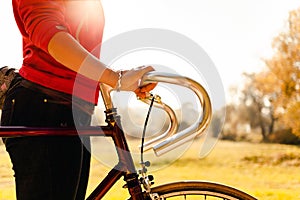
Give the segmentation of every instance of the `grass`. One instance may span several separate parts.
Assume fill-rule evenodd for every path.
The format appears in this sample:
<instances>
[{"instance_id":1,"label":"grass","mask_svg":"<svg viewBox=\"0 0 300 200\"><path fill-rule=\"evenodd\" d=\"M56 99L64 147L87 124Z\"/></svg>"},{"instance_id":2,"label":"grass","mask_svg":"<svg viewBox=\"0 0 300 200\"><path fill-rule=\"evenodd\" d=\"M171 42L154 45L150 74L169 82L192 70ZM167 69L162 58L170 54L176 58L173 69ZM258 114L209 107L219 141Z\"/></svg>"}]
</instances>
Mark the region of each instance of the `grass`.
<instances>
[{"instance_id":1,"label":"grass","mask_svg":"<svg viewBox=\"0 0 300 200\"><path fill-rule=\"evenodd\" d=\"M300 148L296 146L273 144L238 143L226 141L219 141L211 153L203 159L199 159L199 143L195 143L177 161L170 163L163 158L156 161L152 166L157 169L151 173L155 178L155 185L157 185L172 181L189 179L196 180L206 180L221 183L232 186L251 194L255 196L259 199L268 200L287 200L300 199L300 175L299 171L300 161ZM0 150L0 200L14 200L14 187L9 159L4 151L2 146ZM88 194L92 191L98 181L110 170L94 158L92 164L90 181L88 188ZM119 181L109 192L104 199L125 199L128 197L126 189L119 189L123 186L123 181Z\"/></svg>"}]
</instances>

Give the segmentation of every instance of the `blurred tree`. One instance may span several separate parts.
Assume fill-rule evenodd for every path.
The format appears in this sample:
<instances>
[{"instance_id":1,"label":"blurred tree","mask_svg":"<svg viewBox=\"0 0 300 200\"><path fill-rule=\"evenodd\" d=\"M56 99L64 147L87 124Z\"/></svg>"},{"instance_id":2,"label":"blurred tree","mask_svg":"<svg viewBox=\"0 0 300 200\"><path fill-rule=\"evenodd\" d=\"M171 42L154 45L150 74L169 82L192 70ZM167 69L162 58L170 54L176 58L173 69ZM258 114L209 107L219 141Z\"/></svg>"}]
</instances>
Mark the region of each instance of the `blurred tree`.
<instances>
[{"instance_id":1,"label":"blurred tree","mask_svg":"<svg viewBox=\"0 0 300 200\"><path fill-rule=\"evenodd\" d=\"M258 82L260 85L260 91L269 94L271 98L271 102L273 106L275 115L289 128L291 128L293 133L300 136L300 8L290 12L287 26L285 31L281 33L274 39L273 44L274 53L272 58L265 60L268 70L260 75Z\"/></svg>"},{"instance_id":2,"label":"blurred tree","mask_svg":"<svg viewBox=\"0 0 300 200\"><path fill-rule=\"evenodd\" d=\"M251 74L246 74L245 72L244 77L246 78L244 87L242 90L241 102L244 107L242 112L240 115L240 119L244 115L244 120L248 120L252 129L259 127L260 128L263 141L268 141L269 135L273 133L273 130L276 119L274 113L274 109L272 103L272 99L276 97L275 93L271 88L271 84L266 84L267 80L270 83L274 81L275 79L270 78L266 76L263 76L263 73Z\"/></svg>"},{"instance_id":3,"label":"blurred tree","mask_svg":"<svg viewBox=\"0 0 300 200\"><path fill-rule=\"evenodd\" d=\"M249 116L247 111L247 107L243 104L239 104L233 103L235 104L228 104L223 108L221 108L226 110L226 116L223 127L221 125L222 130L218 130L217 128L218 124L223 124L223 117L219 114L225 112L221 110L220 109L220 113L216 112L212 120L212 129L213 133L216 133L217 131L221 132L221 139L226 139L236 141L247 139L247 135L249 132Z\"/></svg>"},{"instance_id":4,"label":"blurred tree","mask_svg":"<svg viewBox=\"0 0 300 200\"><path fill-rule=\"evenodd\" d=\"M235 93L235 105L226 105L226 121L224 127L224 131L231 135L237 132L240 124L250 123L251 129L259 128L264 142L270 139L279 138L275 134L279 133L282 137L291 130L294 134L300 136L300 8L290 12L287 25L282 33L275 37L272 45L274 52L272 57L264 60L267 68L258 73L244 74L245 80L243 87L236 90L242 93Z\"/></svg>"}]
</instances>

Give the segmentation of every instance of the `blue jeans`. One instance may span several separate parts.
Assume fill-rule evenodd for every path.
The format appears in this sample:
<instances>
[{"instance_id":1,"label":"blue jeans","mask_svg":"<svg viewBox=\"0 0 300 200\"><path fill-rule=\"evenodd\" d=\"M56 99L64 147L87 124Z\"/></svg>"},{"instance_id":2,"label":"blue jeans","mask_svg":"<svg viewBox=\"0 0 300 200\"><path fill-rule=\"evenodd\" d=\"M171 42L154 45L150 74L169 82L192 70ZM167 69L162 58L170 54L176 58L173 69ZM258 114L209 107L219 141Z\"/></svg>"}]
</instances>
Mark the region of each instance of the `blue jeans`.
<instances>
[{"instance_id":1,"label":"blue jeans","mask_svg":"<svg viewBox=\"0 0 300 200\"><path fill-rule=\"evenodd\" d=\"M15 174L16 194L18 200L84 200L88 181L90 162L90 142L88 137L84 138L80 138L77 136L35 136L29 137L3 138L8 153L9 153ZM72 109L77 113L73 116L71 107L60 103L46 94L40 93L21 86L17 86L7 94L2 112L1 121L1 125L6 126L23 126L46 127L59 127L63 126L74 127L74 121L84 125L89 125L91 120L91 116L80 110Z\"/></svg>"}]
</instances>

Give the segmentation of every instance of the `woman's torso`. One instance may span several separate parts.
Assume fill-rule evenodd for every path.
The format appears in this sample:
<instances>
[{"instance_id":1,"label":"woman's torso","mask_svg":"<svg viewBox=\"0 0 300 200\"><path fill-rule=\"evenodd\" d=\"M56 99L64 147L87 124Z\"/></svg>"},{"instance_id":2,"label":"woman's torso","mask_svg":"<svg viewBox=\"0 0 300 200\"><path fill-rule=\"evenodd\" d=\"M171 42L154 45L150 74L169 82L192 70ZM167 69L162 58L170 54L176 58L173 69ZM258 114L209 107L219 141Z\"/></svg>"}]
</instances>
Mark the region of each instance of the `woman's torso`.
<instances>
[{"instance_id":1,"label":"woman's torso","mask_svg":"<svg viewBox=\"0 0 300 200\"><path fill-rule=\"evenodd\" d=\"M22 77L33 82L49 88L69 94L73 94L74 84L77 91L83 91L75 94L80 98L93 103L97 103L98 97L98 83L79 75L75 72L70 70L54 60L47 51L47 37L49 37L57 31L52 29L54 24L56 29L67 30L79 43L96 57L100 57L100 47L102 39L104 24L104 16L101 4L99 0L69 1L45 1L29 0L23 2L22 0L14 0L13 2L16 21L23 36L23 64L20 71ZM45 23L44 26L40 26L41 23Z\"/></svg>"}]
</instances>

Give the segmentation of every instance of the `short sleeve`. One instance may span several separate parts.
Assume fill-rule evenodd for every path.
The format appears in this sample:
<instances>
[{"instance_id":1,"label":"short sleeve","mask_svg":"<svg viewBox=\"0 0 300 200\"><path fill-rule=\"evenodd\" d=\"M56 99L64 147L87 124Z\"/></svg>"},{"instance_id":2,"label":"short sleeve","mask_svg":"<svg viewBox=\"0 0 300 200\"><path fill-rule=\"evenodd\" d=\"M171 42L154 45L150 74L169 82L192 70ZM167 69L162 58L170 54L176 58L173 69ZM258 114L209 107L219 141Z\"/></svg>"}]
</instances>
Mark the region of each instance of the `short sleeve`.
<instances>
[{"instance_id":1,"label":"short sleeve","mask_svg":"<svg viewBox=\"0 0 300 200\"><path fill-rule=\"evenodd\" d=\"M22 24L27 36L35 46L42 49L48 53L48 44L52 37L58 32L64 31L68 32L69 29L64 17L65 7L64 2L60 0L19 0L17 4L18 5L14 5L15 16L17 11L17 13L19 20L19 25Z\"/></svg>"}]
</instances>

